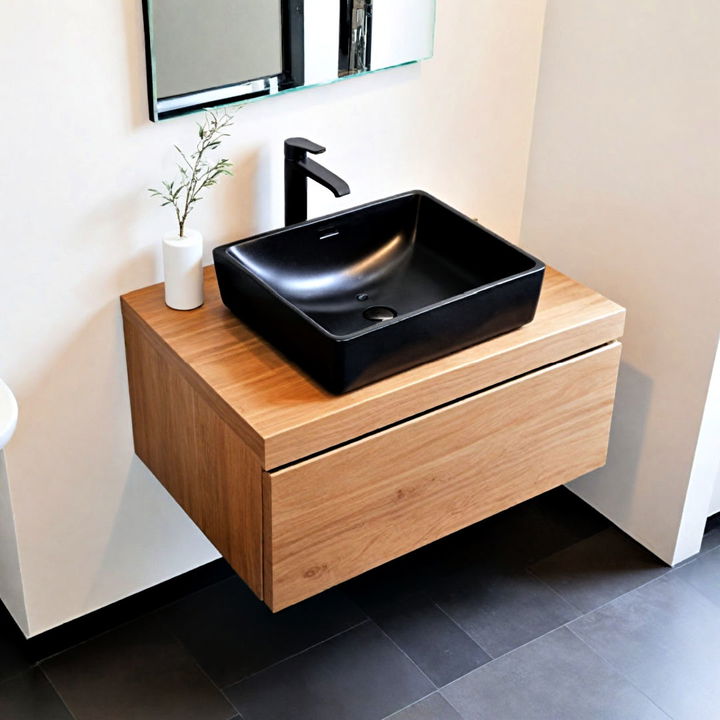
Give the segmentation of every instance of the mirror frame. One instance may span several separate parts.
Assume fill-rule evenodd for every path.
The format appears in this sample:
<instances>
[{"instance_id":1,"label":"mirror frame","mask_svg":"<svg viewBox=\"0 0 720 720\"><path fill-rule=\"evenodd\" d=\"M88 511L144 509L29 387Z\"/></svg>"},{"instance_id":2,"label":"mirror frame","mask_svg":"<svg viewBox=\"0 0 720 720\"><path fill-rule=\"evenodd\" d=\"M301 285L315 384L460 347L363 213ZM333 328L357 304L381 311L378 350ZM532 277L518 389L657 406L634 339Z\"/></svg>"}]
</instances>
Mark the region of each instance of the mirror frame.
<instances>
[{"instance_id":1,"label":"mirror frame","mask_svg":"<svg viewBox=\"0 0 720 720\"><path fill-rule=\"evenodd\" d=\"M304 0L281 0L282 34L282 60L283 70L280 75L247 80L233 84L191 92L167 98L158 98L156 93L155 68L152 34L152 0L142 0L143 12L148 104L151 121L155 122L218 106L233 104L277 93L283 90L302 87L304 83Z\"/></svg>"}]
</instances>

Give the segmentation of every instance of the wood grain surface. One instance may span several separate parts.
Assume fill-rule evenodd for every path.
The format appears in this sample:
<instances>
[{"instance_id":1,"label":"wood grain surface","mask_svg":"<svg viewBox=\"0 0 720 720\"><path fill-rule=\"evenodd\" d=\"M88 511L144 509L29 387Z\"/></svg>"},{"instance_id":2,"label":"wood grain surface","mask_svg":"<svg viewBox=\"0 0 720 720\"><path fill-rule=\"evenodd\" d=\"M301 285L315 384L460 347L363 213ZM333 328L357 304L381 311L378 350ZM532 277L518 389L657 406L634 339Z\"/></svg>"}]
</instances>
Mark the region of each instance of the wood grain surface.
<instances>
[{"instance_id":1,"label":"wood grain surface","mask_svg":"<svg viewBox=\"0 0 720 720\"><path fill-rule=\"evenodd\" d=\"M130 320L124 323L135 452L255 593L262 598L262 505L261 468L259 460L237 433L196 390L183 374L173 369L165 357Z\"/></svg>"},{"instance_id":2,"label":"wood grain surface","mask_svg":"<svg viewBox=\"0 0 720 720\"><path fill-rule=\"evenodd\" d=\"M276 611L336 584L602 466L605 461L621 346L616 342L498 386L340 448L264 476L265 574L265 602Z\"/></svg>"}]
</instances>

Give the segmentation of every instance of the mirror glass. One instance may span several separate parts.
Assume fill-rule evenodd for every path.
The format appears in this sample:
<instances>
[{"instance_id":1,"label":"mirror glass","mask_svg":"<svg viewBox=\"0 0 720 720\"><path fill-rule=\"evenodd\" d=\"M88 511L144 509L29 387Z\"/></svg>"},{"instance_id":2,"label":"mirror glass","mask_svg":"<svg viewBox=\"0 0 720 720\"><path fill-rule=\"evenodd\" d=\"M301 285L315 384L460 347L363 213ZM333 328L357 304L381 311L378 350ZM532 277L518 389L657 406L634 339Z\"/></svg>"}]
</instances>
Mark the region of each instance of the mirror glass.
<instances>
[{"instance_id":1,"label":"mirror glass","mask_svg":"<svg viewBox=\"0 0 720 720\"><path fill-rule=\"evenodd\" d=\"M253 100L289 90L327 83L360 74L426 59L433 55L435 0L143 0L145 25L149 102L151 119L158 120L209 107Z\"/></svg>"}]
</instances>

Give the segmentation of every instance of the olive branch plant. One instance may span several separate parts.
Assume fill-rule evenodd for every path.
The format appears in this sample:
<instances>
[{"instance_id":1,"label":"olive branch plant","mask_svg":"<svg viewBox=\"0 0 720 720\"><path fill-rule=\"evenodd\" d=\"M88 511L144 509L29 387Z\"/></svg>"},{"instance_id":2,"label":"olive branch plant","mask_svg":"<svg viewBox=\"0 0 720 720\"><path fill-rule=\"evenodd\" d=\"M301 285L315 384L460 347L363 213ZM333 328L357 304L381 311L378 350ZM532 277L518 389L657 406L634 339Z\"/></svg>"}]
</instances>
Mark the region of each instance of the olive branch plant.
<instances>
[{"instance_id":1,"label":"olive branch plant","mask_svg":"<svg viewBox=\"0 0 720 720\"><path fill-rule=\"evenodd\" d=\"M219 112L208 109L202 122L197 123L199 137L195 150L188 155L177 145L173 145L180 157L178 168L181 177L168 181L162 181L163 190L149 188L148 193L163 200L161 207L172 205L175 211L180 237L184 236L188 216L202 197L200 192L216 184L221 175L232 175L232 164L228 158L222 158L213 163L208 160L207 154L220 146L222 139L229 136L228 129L234 121L234 114L227 111Z\"/></svg>"}]
</instances>

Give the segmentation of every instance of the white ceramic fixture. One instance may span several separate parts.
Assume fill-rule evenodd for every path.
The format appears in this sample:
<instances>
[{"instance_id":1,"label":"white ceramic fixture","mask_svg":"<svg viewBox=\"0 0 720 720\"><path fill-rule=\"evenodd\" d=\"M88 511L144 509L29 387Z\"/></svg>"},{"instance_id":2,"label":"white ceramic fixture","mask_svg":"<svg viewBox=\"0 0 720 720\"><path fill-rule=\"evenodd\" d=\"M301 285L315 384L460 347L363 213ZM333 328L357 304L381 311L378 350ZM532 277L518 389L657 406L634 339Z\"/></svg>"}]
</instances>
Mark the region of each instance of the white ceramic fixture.
<instances>
[{"instance_id":1,"label":"white ceramic fixture","mask_svg":"<svg viewBox=\"0 0 720 720\"><path fill-rule=\"evenodd\" d=\"M0 379L0 451L6 446L13 434L17 423L18 411L17 403L13 394L7 385Z\"/></svg>"}]
</instances>

